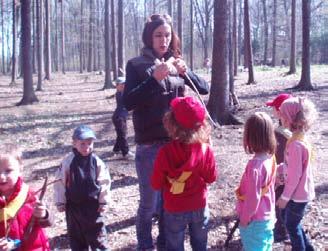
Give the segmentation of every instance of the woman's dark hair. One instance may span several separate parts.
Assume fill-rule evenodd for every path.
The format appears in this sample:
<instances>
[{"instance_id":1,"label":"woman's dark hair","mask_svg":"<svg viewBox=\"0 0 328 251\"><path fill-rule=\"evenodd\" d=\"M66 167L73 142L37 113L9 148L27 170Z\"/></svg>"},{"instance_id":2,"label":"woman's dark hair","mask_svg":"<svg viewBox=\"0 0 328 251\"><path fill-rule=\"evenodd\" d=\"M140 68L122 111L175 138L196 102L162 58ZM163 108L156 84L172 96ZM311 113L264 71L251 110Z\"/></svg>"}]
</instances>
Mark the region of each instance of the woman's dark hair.
<instances>
[{"instance_id":1,"label":"woman's dark hair","mask_svg":"<svg viewBox=\"0 0 328 251\"><path fill-rule=\"evenodd\" d=\"M153 14L147 21L145 24L143 31L142 38L143 44L144 42L145 47L150 48L152 48L153 40L152 36L155 29L160 26L166 24L168 24L171 28L171 42L169 46L169 48L173 53L174 55L178 56L181 54L180 47L180 40L179 38L174 31L172 25L172 20L170 16L166 14L160 15L162 14Z\"/></svg>"}]
</instances>

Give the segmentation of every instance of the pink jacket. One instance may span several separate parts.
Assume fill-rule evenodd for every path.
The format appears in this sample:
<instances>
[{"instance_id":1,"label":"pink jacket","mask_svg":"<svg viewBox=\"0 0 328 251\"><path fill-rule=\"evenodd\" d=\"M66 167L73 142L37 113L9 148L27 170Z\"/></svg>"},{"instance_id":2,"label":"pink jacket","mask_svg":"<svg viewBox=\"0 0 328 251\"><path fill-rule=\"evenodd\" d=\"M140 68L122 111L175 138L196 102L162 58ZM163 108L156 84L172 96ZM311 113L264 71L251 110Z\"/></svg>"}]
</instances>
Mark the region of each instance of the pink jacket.
<instances>
[{"instance_id":1,"label":"pink jacket","mask_svg":"<svg viewBox=\"0 0 328 251\"><path fill-rule=\"evenodd\" d=\"M272 156L268 154L255 154L254 159L249 160L241 180L239 190L240 194L246 198L243 200L238 200L236 210L238 215L241 222L249 222L255 220L275 220L275 193L274 189L275 177L272 173L273 169ZM262 188L266 187L269 183L268 190L265 194L261 196L261 192ZM273 181L270 183L271 179Z\"/></svg>"},{"instance_id":2,"label":"pink jacket","mask_svg":"<svg viewBox=\"0 0 328 251\"><path fill-rule=\"evenodd\" d=\"M285 200L292 200L296 202L307 202L313 200L315 196L314 185L314 180L312 171L312 167L310 161L310 152L309 148L304 141L294 140L288 144L286 148L285 158L287 165L286 171L287 175L284 190L281 198Z\"/></svg>"}]
</instances>

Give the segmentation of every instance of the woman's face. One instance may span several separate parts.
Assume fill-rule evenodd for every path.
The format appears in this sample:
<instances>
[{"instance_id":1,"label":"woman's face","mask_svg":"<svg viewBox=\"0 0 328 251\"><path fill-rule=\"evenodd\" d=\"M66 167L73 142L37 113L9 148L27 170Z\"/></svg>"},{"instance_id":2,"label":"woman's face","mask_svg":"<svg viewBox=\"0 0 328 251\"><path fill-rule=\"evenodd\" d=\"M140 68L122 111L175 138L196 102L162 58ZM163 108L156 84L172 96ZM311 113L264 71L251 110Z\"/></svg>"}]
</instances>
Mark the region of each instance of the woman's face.
<instances>
[{"instance_id":1,"label":"woman's face","mask_svg":"<svg viewBox=\"0 0 328 251\"><path fill-rule=\"evenodd\" d=\"M160 58L168 51L170 43L171 43L172 35L172 33L170 25L166 24L162 24L164 25L161 25L155 29L152 35L152 45L153 49L156 53L159 58Z\"/></svg>"}]
</instances>

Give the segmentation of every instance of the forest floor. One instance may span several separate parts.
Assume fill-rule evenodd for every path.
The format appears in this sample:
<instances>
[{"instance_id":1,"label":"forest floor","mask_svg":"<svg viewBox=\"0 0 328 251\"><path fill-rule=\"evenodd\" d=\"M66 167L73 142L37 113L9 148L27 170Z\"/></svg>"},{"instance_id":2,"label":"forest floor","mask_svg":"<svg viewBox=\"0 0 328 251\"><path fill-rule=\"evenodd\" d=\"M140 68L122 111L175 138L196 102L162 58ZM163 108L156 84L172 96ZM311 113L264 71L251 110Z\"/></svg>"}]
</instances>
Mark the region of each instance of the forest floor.
<instances>
[{"instance_id":1,"label":"forest floor","mask_svg":"<svg viewBox=\"0 0 328 251\"><path fill-rule=\"evenodd\" d=\"M82 123L90 125L96 132L98 139L95 145L95 152L108 164L113 181L112 186L113 203L109 212L106 216L106 222L112 250L135 250L136 242L135 222L139 196L134 162L110 157L115 137L115 133L111 120L111 116L115 107L114 89L102 91L104 75L70 72L65 75L59 74L53 74L51 81L45 81L43 85L43 91L35 93L40 101L32 105L18 107L14 105L22 99L22 80L18 80L17 84L9 87L10 77L0 76L0 142L15 142L24 149L24 173L25 181L36 189L40 187L46 174L53 180L55 171L63 157L71 150L71 137L73 129L78 125ZM250 156L245 154L242 145L243 126L223 126L212 131L214 149L219 170L219 178L210 188L208 201L211 211L211 218L208 244L209 250L223 250L223 243L235 221L234 210L235 200L234 191L239 181L244 168ZM320 115L310 134L316 153L316 165L315 172L316 192L317 196L304 219L304 226L314 245L316 250L328 250L328 83L328 68L324 66L313 66L312 71L312 80L316 87L314 92L294 92L293 95L309 97L317 106ZM240 106L236 115L243 121L251 114L257 111L265 111L271 114L271 110L264 105L266 101L296 84L300 78L299 73L295 75L283 76L288 68L268 68L256 67L255 77L257 81L257 85L245 85L247 78L247 72L240 72L235 80L235 89L240 101ZM54 226L46 230L53 250L68 250L65 220L64 214L57 212L52 202L53 187L51 185L46 193L45 200L56 216ZM228 250L241 250L238 230L230 243ZM129 140L132 150L135 150L132 124L130 115L129 120ZM290 250L289 242L274 244L274 250ZM202 76L208 79L210 76L201 71ZM186 243L186 249L190 251L190 246ZM156 226L152 234L156 236Z\"/></svg>"}]
</instances>

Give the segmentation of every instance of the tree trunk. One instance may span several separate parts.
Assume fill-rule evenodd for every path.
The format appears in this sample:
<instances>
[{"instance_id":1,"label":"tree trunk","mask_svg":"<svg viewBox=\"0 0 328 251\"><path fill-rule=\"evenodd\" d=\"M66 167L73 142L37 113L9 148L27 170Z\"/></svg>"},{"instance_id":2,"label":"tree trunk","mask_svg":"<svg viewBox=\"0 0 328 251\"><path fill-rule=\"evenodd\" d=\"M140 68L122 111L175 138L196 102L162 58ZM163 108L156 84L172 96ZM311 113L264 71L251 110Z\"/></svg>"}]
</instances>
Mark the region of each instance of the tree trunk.
<instances>
[{"instance_id":1,"label":"tree trunk","mask_svg":"<svg viewBox=\"0 0 328 251\"><path fill-rule=\"evenodd\" d=\"M32 0L31 7L32 5L32 19L33 35L32 56L32 70L33 74L36 73L36 58L37 56L36 49L37 51L36 46L37 37L36 30L36 20L35 15L36 15L35 11L36 7L36 3L34 3L38 0ZM16 0L14 0L15 3Z\"/></svg>"},{"instance_id":2,"label":"tree trunk","mask_svg":"<svg viewBox=\"0 0 328 251\"><path fill-rule=\"evenodd\" d=\"M61 55L62 69L62 73L65 74L65 64L66 64L65 60L66 56L65 49L65 38L64 21L64 2L61 0L60 0L61 4Z\"/></svg>"},{"instance_id":3,"label":"tree trunk","mask_svg":"<svg viewBox=\"0 0 328 251\"><path fill-rule=\"evenodd\" d=\"M295 88L301 90L312 90L314 89L311 82L310 63L310 36L311 14L311 0L302 0L302 69L300 82L298 84Z\"/></svg>"},{"instance_id":4,"label":"tree trunk","mask_svg":"<svg viewBox=\"0 0 328 251\"><path fill-rule=\"evenodd\" d=\"M228 30L228 0L214 1L214 21L213 44L213 54L212 61L215 66L212 70L212 81L208 105L209 112L211 116L215 122L219 122L221 125L226 124L230 124L232 121L232 116L229 111L229 94L228 71L228 46L227 42Z\"/></svg>"},{"instance_id":5,"label":"tree trunk","mask_svg":"<svg viewBox=\"0 0 328 251\"><path fill-rule=\"evenodd\" d=\"M51 54L50 31L50 0L45 0L45 16L46 20L45 25L46 25L45 30L45 79L50 80L51 78Z\"/></svg>"},{"instance_id":6,"label":"tree trunk","mask_svg":"<svg viewBox=\"0 0 328 251\"><path fill-rule=\"evenodd\" d=\"M57 73L59 69L59 50L58 33L58 8L57 1L53 1L55 2L55 32L54 51L55 51L54 56L54 68Z\"/></svg>"},{"instance_id":7,"label":"tree trunk","mask_svg":"<svg viewBox=\"0 0 328 251\"><path fill-rule=\"evenodd\" d=\"M111 0L111 33L112 51L111 55L112 63L113 78L116 79L117 79L118 74L117 65L117 59L116 48L117 50L116 41L116 33L115 14L115 7L114 0Z\"/></svg>"},{"instance_id":8,"label":"tree trunk","mask_svg":"<svg viewBox=\"0 0 328 251\"><path fill-rule=\"evenodd\" d=\"M21 2L21 28L22 36L21 34L22 44L22 62L24 79L23 80L23 97L21 101L16 105L24 105L31 104L38 101L33 88L32 71L31 36L31 4L30 0L25 0Z\"/></svg>"},{"instance_id":9,"label":"tree trunk","mask_svg":"<svg viewBox=\"0 0 328 251\"><path fill-rule=\"evenodd\" d=\"M193 43L194 38L193 34L194 32L194 28L193 11L193 0L190 0L190 64L189 66L192 71L194 67L193 54L194 54L193 51L194 44Z\"/></svg>"},{"instance_id":10,"label":"tree trunk","mask_svg":"<svg viewBox=\"0 0 328 251\"><path fill-rule=\"evenodd\" d=\"M38 79L36 91L40 91L42 90L43 72L43 52L44 54L43 45L44 45L43 40L43 1L36 0L36 10L37 30L37 54L38 74Z\"/></svg>"},{"instance_id":11,"label":"tree trunk","mask_svg":"<svg viewBox=\"0 0 328 251\"><path fill-rule=\"evenodd\" d=\"M291 11L291 46L289 63L290 68L288 73L286 74L292 74L296 73L296 0L292 0Z\"/></svg>"},{"instance_id":12,"label":"tree trunk","mask_svg":"<svg viewBox=\"0 0 328 251\"><path fill-rule=\"evenodd\" d=\"M90 7L89 25L89 32L88 57L88 62L87 71L90 72L92 71L92 67L93 53L93 41L94 31L93 27L94 17L94 1L89 1Z\"/></svg>"},{"instance_id":13,"label":"tree trunk","mask_svg":"<svg viewBox=\"0 0 328 251\"><path fill-rule=\"evenodd\" d=\"M251 41L250 22L248 0L244 0L244 33L245 45L245 49L247 56L248 75L248 79L247 84L255 84L253 68L253 59Z\"/></svg>"},{"instance_id":14,"label":"tree trunk","mask_svg":"<svg viewBox=\"0 0 328 251\"><path fill-rule=\"evenodd\" d=\"M17 61L16 54L16 44L17 30L16 32L17 23L16 14L17 16L16 9L16 1L14 0L12 0L12 48L13 46L12 54L12 58L11 81L11 85L14 85L16 80L17 72L16 59Z\"/></svg>"},{"instance_id":15,"label":"tree trunk","mask_svg":"<svg viewBox=\"0 0 328 251\"><path fill-rule=\"evenodd\" d=\"M273 68L274 67L276 66L276 27L277 9L277 0L273 0L273 16L272 33L272 60L271 64Z\"/></svg>"},{"instance_id":16,"label":"tree trunk","mask_svg":"<svg viewBox=\"0 0 328 251\"><path fill-rule=\"evenodd\" d=\"M168 0L168 13L173 19L173 0Z\"/></svg>"},{"instance_id":17,"label":"tree trunk","mask_svg":"<svg viewBox=\"0 0 328 251\"><path fill-rule=\"evenodd\" d=\"M110 40L110 18L109 14L110 10L109 5L110 5L109 1L111 0L105 0L105 11L104 15L105 29L105 39L104 43L105 47L105 58L104 56L105 62L105 81L103 89L107 89L112 88L114 87L112 83L111 74L111 59Z\"/></svg>"},{"instance_id":18,"label":"tree trunk","mask_svg":"<svg viewBox=\"0 0 328 251\"><path fill-rule=\"evenodd\" d=\"M183 53L183 22L182 24L183 20L183 9L182 11L183 0L178 0L177 10L178 20L177 19L178 23L178 36L180 39L180 44L181 52L181 56Z\"/></svg>"},{"instance_id":19,"label":"tree trunk","mask_svg":"<svg viewBox=\"0 0 328 251\"><path fill-rule=\"evenodd\" d=\"M80 69L80 73L83 73L83 62L84 56L83 58L84 52L84 42L83 44L84 38L84 24L83 20L84 16L84 0L81 0L81 10L80 15L81 13L80 20L80 45L79 49L80 49L79 53Z\"/></svg>"},{"instance_id":20,"label":"tree trunk","mask_svg":"<svg viewBox=\"0 0 328 251\"><path fill-rule=\"evenodd\" d=\"M238 0L239 2L239 13L238 17L239 15L238 26L238 46L239 50L238 65L241 65L241 61L242 57L241 58L242 44L242 15L243 17L242 13L243 9L242 8L242 0ZM245 55L245 51L244 49L244 53Z\"/></svg>"},{"instance_id":21,"label":"tree trunk","mask_svg":"<svg viewBox=\"0 0 328 251\"><path fill-rule=\"evenodd\" d=\"M119 0L118 3L118 67L119 71L118 72L118 76L124 76L125 69L124 60L124 27L123 6L124 2L123 0Z\"/></svg>"},{"instance_id":22,"label":"tree trunk","mask_svg":"<svg viewBox=\"0 0 328 251\"><path fill-rule=\"evenodd\" d=\"M5 66L5 50L4 46L5 46L4 40L5 35L4 28L4 5L3 1L5 0L1 0L1 28L2 32L1 30L2 46L2 73L4 74L6 73Z\"/></svg>"},{"instance_id":23,"label":"tree trunk","mask_svg":"<svg viewBox=\"0 0 328 251\"><path fill-rule=\"evenodd\" d=\"M238 70L238 50L237 31L237 5L236 0L233 0L233 15L232 34L232 38L233 56L233 75L236 76L237 76Z\"/></svg>"},{"instance_id":24,"label":"tree trunk","mask_svg":"<svg viewBox=\"0 0 328 251\"><path fill-rule=\"evenodd\" d=\"M266 4L266 0L262 0L263 7L263 11L264 27L264 47L263 64L266 65L267 65L267 59L268 43L268 26L267 15Z\"/></svg>"}]
</instances>

